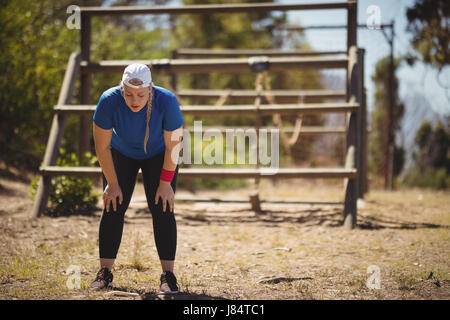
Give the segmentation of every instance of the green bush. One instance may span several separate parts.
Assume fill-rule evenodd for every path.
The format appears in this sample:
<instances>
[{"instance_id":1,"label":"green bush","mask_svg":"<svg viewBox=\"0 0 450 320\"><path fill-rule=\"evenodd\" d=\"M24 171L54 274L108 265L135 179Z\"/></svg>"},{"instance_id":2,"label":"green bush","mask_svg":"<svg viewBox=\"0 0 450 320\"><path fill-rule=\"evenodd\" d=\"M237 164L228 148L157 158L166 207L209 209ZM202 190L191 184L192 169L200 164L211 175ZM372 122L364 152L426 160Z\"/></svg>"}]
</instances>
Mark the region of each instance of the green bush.
<instances>
[{"instance_id":1,"label":"green bush","mask_svg":"<svg viewBox=\"0 0 450 320\"><path fill-rule=\"evenodd\" d=\"M450 175L445 168L441 168L437 169L433 168L427 168L423 171L418 168L415 166L409 170L404 180L404 185L411 187L430 188L438 190L441 189L441 190L446 189L450 187Z\"/></svg>"},{"instance_id":2,"label":"green bush","mask_svg":"<svg viewBox=\"0 0 450 320\"><path fill-rule=\"evenodd\" d=\"M53 177L51 183L49 197L49 207L46 214L52 216L65 216L73 214L89 214L96 209L96 205L98 200L99 194L93 191L91 178L84 178L64 176ZM56 165L65 167L90 166L94 166L97 161L96 157L90 153L85 153L80 162L75 153L68 153L62 148ZM39 179L38 175L31 183L31 197L34 198L37 190L37 186Z\"/></svg>"}]
</instances>

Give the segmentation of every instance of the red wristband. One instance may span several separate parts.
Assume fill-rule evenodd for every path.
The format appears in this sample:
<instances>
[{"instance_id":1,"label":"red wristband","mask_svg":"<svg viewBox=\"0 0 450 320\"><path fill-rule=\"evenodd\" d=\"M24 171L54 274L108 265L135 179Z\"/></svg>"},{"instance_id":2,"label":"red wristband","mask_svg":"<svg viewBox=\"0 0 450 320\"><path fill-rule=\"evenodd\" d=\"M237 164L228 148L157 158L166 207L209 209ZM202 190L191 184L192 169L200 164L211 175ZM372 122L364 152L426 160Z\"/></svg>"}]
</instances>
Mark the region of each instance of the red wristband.
<instances>
[{"instance_id":1,"label":"red wristband","mask_svg":"<svg viewBox=\"0 0 450 320\"><path fill-rule=\"evenodd\" d=\"M174 176L175 172L176 171L169 171L162 168L160 178L160 180L162 180L167 182L171 182Z\"/></svg>"}]
</instances>

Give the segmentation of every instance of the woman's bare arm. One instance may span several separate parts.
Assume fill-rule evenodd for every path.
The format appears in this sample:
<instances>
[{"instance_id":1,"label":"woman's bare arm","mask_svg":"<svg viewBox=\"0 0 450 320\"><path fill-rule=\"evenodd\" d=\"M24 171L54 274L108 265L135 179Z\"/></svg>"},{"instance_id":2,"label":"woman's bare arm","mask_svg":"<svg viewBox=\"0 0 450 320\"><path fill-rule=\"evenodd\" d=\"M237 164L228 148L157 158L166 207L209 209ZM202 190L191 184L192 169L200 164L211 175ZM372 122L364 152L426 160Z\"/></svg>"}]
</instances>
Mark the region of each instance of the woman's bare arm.
<instances>
[{"instance_id":1,"label":"woman's bare arm","mask_svg":"<svg viewBox=\"0 0 450 320\"><path fill-rule=\"evenodd\" d=\"M181 127L173 131L168 131L164 130L164 137L166 148L163 166L163 169L170 171L174 171L178 165L179 153L180 151L183 132L183 128ZM167 211L166 210L166 204L168 203L171 212L173 212L174 206L174 192L169 181L160 180L160 183L157 190L155 197L155 203L156 205L161 197L163 204L163 212Z\"/></svg>"},{"instance_id":2,"label":"woman's bare arm","mask_svg":"<svg viewBox=\"0 0 450 320\"><path fill-rule=\"evenodd\" d=\"M181 142L183 134L183 127L181 127L172 131L168 131L164 130L164 139L166 147L164 162L163 167L166 170L171 171L175 170L178 163L180 149L181 147Z\"/></svg>"},{"instance_id":3,"label":"woman's bare arm","mask_svg":"<svg viewBox=\"0 0 450 320\"><path fill-rule=\"evenodd\" d=\"M99 127L94 123L93 133L96 153L101 167L107 181L111 185L118 184L117 176L115 171L110 148L110 144L112 135L112 129L108 130L103 129Z\"/></svg>"},{"instance_id":4,"label":"woman's bare arm","mask_svg":"<svg viewBox=\"0 0 450 320\"><path fill-rule=\"evenodd\" d=\"M103 129L99 127L94 123L93 133L97 157L108 184L108 185L104 191L103 196L104 204L108 212L112 201L114 211L116 211L116 199L118 198L120 204L122 201L122 193L118 181L114 165L110 148L110 143L112 135L112 129L108 130Z\"/></svg>"}]
</instances>

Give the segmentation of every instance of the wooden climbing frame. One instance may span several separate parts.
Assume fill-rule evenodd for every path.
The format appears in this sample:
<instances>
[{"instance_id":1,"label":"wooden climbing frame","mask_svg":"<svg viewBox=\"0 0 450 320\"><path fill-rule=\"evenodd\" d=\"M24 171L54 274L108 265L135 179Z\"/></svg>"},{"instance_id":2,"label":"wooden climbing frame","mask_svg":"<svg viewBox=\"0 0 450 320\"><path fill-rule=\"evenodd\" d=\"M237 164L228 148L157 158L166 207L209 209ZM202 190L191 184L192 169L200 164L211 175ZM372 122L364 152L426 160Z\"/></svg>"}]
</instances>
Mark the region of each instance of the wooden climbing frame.
<instances>
[{"instance_id":1,"label":"wooden climbing frame","mask_svg":"<svg viewBox=\"0 0 450 320\"><path fill-rule=\"evenodd\" d=\"M57 104L54 108L55 112L43 162L39 172L41 176L32 213L32 217L37 217L46 209L51 178L60 175L87 176L101 176L101 167L55 167L56 161L63 134L67 116L71 114L80 115L80 151L88 151L89 144L91 116L95 109L89 100L92 76L97 73L121 73L129 63L139 62L151 65L152 73L172 75L184 73L235 72L251 72L262 66L268 71L284 71L296 69L345 69L347 73L346 91L326 90L271 90L272 103L266 104L257 103L246 105L181 105L182 113L187 115L204 116L210 114L234 115L239 114L264 116L277 114L297 117L305 113L343 113L347 115L346 127L330 128L304 127L300 128L300 134L338 133L346 135L346 159L344 168L279 168L275 175L264 175L261 168L179 168L179 174L185 178L253 178L257 179L322 178L345 178L345 190L343 218L345 228L353 228L356 223L357 211L356 202L361 193L359 189L363 175L360 168L364 168L365 156L360 153L365 140L362 120L365 113L363 74L364 51L357 48L356 36L357 26L357 0L327 3L287 4L264 3L199 5L177 6L81 7L81 53L73 53L70 57L63 84ZM347 11L347 52L311 54L292 52L285 54L270 51L237 52L251 57L239 57L232 52L221 52L227 58L207 59L203 58L189 59L179 59L184 53L180 52L171 59L146 60L142 61L90 61L91 35L91 17L102 15L150 14L196 14L304 10L317 10L340 9ZM266 93L260 90L232 90L227 92L215 90L176 90L175 94L180 97L207 96L221 97L228 101L241 97L252 99L260 98ZM345 103L298 103L298 96L309 98L345 98ZM72 94L78 74L80 77L80 87L81 105L71 105ZM263 62L249 63L261 59L263 55ZM202 57L202 52L194 53Z\"/></svg>"}]
</instances>

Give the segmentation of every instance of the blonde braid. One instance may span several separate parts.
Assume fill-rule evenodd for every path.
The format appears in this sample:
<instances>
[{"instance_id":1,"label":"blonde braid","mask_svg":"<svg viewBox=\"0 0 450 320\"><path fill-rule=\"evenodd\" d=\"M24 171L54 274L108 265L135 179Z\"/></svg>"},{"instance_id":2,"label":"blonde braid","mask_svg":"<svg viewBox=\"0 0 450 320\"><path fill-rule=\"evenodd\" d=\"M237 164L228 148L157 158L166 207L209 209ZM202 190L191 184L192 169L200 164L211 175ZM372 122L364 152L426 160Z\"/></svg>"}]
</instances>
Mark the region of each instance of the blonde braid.
<instances>
[{"instance_id":1,"label":"blonde braid","mask_svg":"<svg viewBox=\"0 0 450 320\"><path fill-rule=\"evenodd\" d=\"M147 153L146 148L149 137L149 125L151 113L152 105L153 92L152 91L152 85L150 88L150 94L149 99L147 103L147 108L146 127L146 132L144 142L144 149L145 153Z\"/></svg>"}]
</instances>

